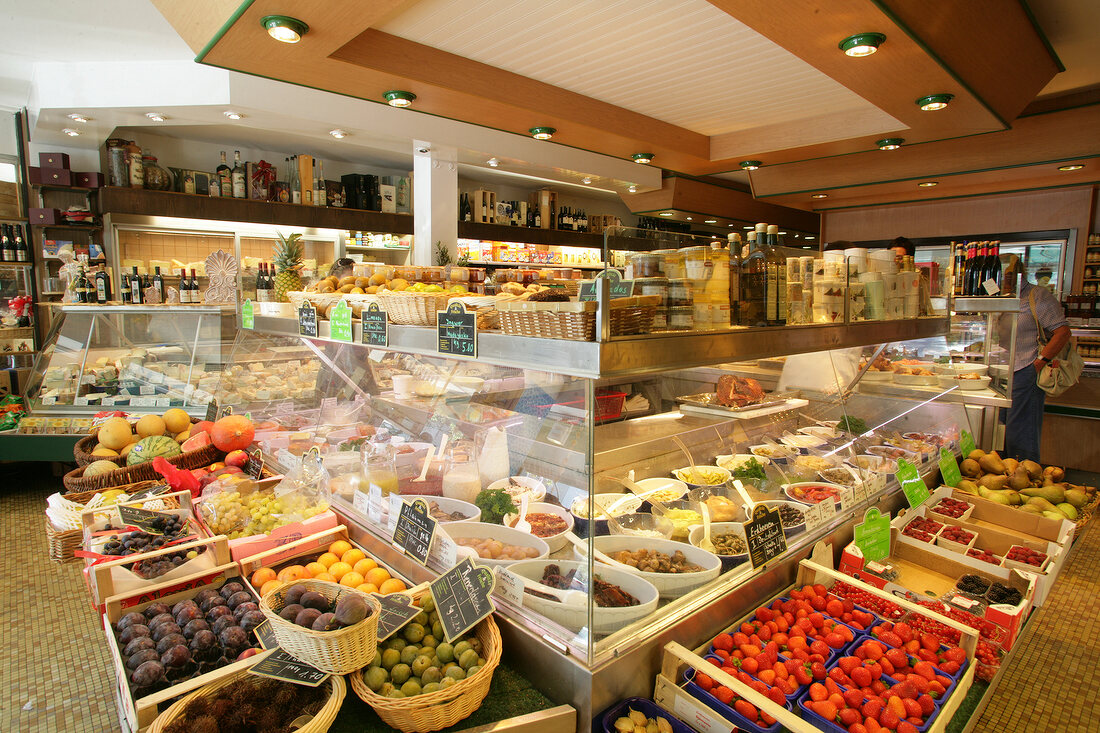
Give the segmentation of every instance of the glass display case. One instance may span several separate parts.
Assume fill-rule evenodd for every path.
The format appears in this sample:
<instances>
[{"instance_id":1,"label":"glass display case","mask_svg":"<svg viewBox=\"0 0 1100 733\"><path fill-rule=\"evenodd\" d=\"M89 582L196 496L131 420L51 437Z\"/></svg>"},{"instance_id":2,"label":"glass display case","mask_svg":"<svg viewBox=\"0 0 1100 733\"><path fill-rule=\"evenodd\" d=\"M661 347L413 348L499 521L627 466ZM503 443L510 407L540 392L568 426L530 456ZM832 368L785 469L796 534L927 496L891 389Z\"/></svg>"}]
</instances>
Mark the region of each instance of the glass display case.
<instances>
[{"instance_id":1,"label":"glass display case","mask_svg":"<svg viewBox=\"0 0 1100 733\"><path fill-rule=\"evenodd\" d=\"M64 305L57 308L61 317L55 317L24 396L32 413L46 415L90 415L103 409L121 408L129 412L159 411L178 406L196 415L203 414L234 340L235 308L214 306L110 306Z\"/></svg>"}]
</instances>

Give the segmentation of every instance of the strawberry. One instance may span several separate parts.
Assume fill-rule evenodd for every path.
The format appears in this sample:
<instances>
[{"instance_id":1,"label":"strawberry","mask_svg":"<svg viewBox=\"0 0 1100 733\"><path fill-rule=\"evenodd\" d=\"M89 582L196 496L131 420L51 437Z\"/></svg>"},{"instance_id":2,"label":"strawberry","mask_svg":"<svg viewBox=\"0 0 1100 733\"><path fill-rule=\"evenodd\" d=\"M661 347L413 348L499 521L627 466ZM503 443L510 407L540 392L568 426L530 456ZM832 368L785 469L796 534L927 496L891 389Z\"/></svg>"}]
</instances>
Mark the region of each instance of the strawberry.
<instances>
[{"instance_id":1,"label":"strawberry","mask_svg":"<svg viewBox=\"0 0 1100 733\"><path fill-rule=\"evenodd\" d=\"M714 682L710 676L702 673L695 673L694 681L699 687L708 692L712 690L714 686Z\"/></svg>"},{"instance_id":2,"label":"strawberry","mask_svg":"<svg viewBox=\"0 0 1100 733\"><path fill-rule=\"evenodd\" d=\"M897 733L918 733L917 725L910 721L899 721L897 729Z\"/></svg>"},{"instance_id":3,"label":"strawberry","mask_svg":"<svg viewBox=\"0 0 1100 733\"><path fill-rule=\"evenodd\" d=\"M928 694L922 694L916 701L921 711L922 718L930 715L934 712L935 706L934 700Z\"/></svg>"},{"instance_id":4,"label":"strawberry","mask_svg":"<svg viewBox=\"0 0 1100 733\"><path fill-rule=\"evenodd\" d=\"M848 733L869 733L868 728L864 724L860 723L856 723L849 726Z\"/></svg>"},{"instance_id":5,"label":"strawberry","mask_svg":"<svg viewBox=\"0 0 1100 733\"><path fill-rule=\"evenodd\" d=\"M819 701L827 699L829 692L823 683L813 683L810 687L809 692L811 700L815 701Z\"/></svg>"},{"instance_id":6,"label":"strawberry","mask_svg":"<svg viewBox=\"0 0 1100 733\"><path fill-rule=\"evenodd\" d=\"M758 718L758 712L756 707L744 700L738 699L733 706L735 711L744 717L752 723L756 723Z\"/></svg>"},{"instance_id":7,"label":"strawberry","mask_svg":"<svg viewBox=\"0 0 1100 733\"><path fill-rule=\"evenodd\" d=\"M734 698L734 694L728 687L720 686L713 693L718 700L724 704L730 705Z\"/></svg>"}]
</instances>

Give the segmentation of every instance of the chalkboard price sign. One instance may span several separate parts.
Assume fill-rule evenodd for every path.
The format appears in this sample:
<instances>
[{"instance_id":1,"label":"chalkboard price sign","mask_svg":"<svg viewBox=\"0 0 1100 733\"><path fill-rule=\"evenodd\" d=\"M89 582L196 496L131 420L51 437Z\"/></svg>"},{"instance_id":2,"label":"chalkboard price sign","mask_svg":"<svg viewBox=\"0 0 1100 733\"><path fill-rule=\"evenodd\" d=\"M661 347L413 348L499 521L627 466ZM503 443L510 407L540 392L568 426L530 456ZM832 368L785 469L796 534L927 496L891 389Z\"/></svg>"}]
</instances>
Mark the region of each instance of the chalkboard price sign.
<instances>
[{"instance_id":1,"label":"chalkboard price sign","mask_svg":"<svg viewBox=\"0 0 1100 733\"><path fill-rule=\"evenodd\" d=\"M254 632L262 648L266 650L276 649L279 645L274 633L270 621L266 620L254 628Z\"/></svg>"},{"instance_id":2,"label":"chalkboard price sign","mask_svg":"<svg viewBox=\"0 0 1100 733\"><path fill-rule=\"evenodd\" d=\"M386 596L375 593L371 593L381 604L381 610L378 623L377 634L378 641L384 641L395 633L421 612L419 607L412 605L411 600L408 596L397 594Z\"/></svg>"},{"instance_id":3,"label":"chalkboard price sign","mask_svg":"<svg viewBox=\"0 0 1100 733\"><path fill-rule=\"evenodd\" d=\"M309 337L318 337L317 309L307 302L298 308L298 313L299 335Z\"/></svg>"},{"instance_id":4,"label":"chalkboard price sign","mask_svg":"<svg viewBox=\"0 0 1100 733\"><path fill-rule=\"evenodd\" d=\"M467 313L465 306L459 302L450 302L446 310L437 312L437 326L438 350L440 354L473 358L477 358L477 318L476 313Z\"/></svg>"},{"instance_id":5,"label":"chalkboard price sign","mask_svg":"<svg viewBox=\"0 0 1100 733\"><path fill-rule=\"evenodd\" d=\"M785 537L781 521L780 512L776 509L772 509L762 504L758 504L753 508L752 519L744 526L751 563L754 569L761 567L771 560L783 554L787 548Z\"/></svg>"},{"instance_id":6,"label":"chalkboard price sign","mask_svg":"<svg viewBox=\"0 0 1100 733\"><path fill-rule=\"evenodd\" d=\"M249 668L249 673L311 687L315 687L325 682L330 675L323 671L306 664L284 650L279 649Z\"/></svg>"},{"instance_id":7,"label":"chalkboard price sign","mask_svg":"<svg viewBox=\"0 0 1100 733\"><path fill-rule=\"evenodd\" d=\"M388 313L381 309L377 303L370 303L366 309L362 310L360 316L362 324L362 343L369 346L388 347Z\"/></svg>"},{"instance_id":8,"label":"chalkboard price sign","mask_svg":"<svg viewBox=\"0 0 1100 733\"><path fill-rule=\"evenodd\" d=\"M154 523L158 520L167 520L175 517L174 515L125 505L118 505L117 510L122 524L138 527L150 534L163 534L163 529L155 527Z\"/></svg>"},{"instance_id":9,"label":"chalkboard price sign","mask_svg":"<svg viewBox=\"0 0 1100 733\"><path fill-rule=\"evenodd\" d=\"M429 515L429 507L423 499L416 499L411 504L402 502L393 534L393 544L406 554L422 564L426 564L436 527L436 520Z\"/></svg>"},{"instance_id":10,"label":"chalkboard price sign","mask_svg":"<svg viewBox=\"0 0 1100 733\"><path fill-rule=\"evenodd\" d=\"M490 599L496 578L488 567L474 565L469 558L465 558L450 570L431 583L429 588L443 627L444 634L448 642L452 642L493 612L495 608Z\"/></svg>"},{"instance_id":11,"label":"chalkboard price sign","mask_svg":"<svg viewBox=\"0 0 1100 733\"><path fill-rule=\"evenodd\" d=\"M207 408L205 418L206 421L212 422L217 420L218 418L219 405L217 399L211 399L207 404Z\"/></svg>"},{"instance_id":12,"label":"chalkboard price sign","mask_svg":"<svg viewBox=\"0 0 1100 733\"><path fill-rule=\"evenodd\" d=\"M611 298L617 298L632 297L634 289L634 280L622 280L619 271L611 268L598 274L596 278L603 278L609 280L609 294ZM597 280L583 281L579 287L579 301L593 301L597 299Z\"/></svg>"},{"instance_id":13,"label":"chalkboard price sign","mask_svg":"<svg viewBox=\"0 0 1100 733\"><path fill-rule=\"evenodd\" d=\"M263 477L264 460L262 454L258 448L248 451L248 475L255 480L259 480Z\"/></svg>"}]
</instances>

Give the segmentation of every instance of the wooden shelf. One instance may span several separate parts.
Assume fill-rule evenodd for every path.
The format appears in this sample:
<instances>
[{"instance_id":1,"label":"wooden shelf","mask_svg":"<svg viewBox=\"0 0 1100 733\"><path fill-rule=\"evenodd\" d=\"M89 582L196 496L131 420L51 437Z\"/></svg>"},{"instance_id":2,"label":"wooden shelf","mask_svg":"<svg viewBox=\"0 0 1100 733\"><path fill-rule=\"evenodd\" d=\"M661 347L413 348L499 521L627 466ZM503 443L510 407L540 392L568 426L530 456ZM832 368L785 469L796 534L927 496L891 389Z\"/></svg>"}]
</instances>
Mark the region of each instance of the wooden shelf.
<instances>
[{"instance_id":1,"label":"wooden shelf","mask_svg":"<svg viewBox=\"0 0 1100 733\"><path fill-rule=\"evenodd\" d=\"M31 188L39 190L47 190L62 191L82 193L94 193L99 191L100 189L96 187L87 187L71 186L51 184L43 184L31 183Z\"/></svg>"},{"instance_id":2,"label":"wooden shelf","mask_svg":"<svg viewBox=\"0 0 1100 733\"><path fill-rule=\"evenodd\" d=\"M102 225L72 224L49 224L45 225L33 224L31 225L43 229L63 229L77 231L98 231L102 230Z\"/></svg>"},{"instance_id":3,"label":"wooden shelf","mask_svg":"<svg viewBox=\"0 0 1100 733\"><path fill-rule=\"evenodd\" d=\"M345 208L320 207L245 199L222 198L170 192L111 187L101 189L99 204L100 213L155 215L184 218L259 223L278 225L365 231L399 234L413 234L413 217L409 214L393 214Z\"/></svg>"},{"instance_id":4,"label":"wooden shelf","mask_svg":"<svg viewBox=\"0 0 1100 733\"><path fill-rule=\"evenodd\" d=\"M483 241L500 241L563 246L573 246L595 248L602 248L604 238L602 234L587 233L549 229L469 222L458 222L458 237L466 239L477 239Z\"/></svg>"},{"instance_id":5,"label":"wooden shelf","mask_svg":"<svg viewBox=\"0 0 1100 733\"><path fill-rule=\"evenodd\" d=\"M560 268L583 269L601 270L605 269L604 264L573 264L551 263L511 262L487 261L474 261L472 260L467 263L472 266L507 267L519 267L527 269Z\"/></svg>"}]
</instances>

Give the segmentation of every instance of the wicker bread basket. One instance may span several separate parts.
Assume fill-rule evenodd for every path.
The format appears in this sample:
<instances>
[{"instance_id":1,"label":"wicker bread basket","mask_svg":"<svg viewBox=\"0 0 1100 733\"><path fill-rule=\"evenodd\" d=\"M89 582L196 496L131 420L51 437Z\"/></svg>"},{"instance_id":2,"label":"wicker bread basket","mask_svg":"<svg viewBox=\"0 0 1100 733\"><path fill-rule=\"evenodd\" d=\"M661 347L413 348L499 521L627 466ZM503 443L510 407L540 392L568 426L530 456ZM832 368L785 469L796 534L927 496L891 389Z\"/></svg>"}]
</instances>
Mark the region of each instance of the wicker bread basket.
<instances>
[{"instance_id":1,"label":"wicker bread basket","mask_svg":"<svg viewBox=\"0 0 1100 733\"><path fill-rule=\"evenodd\" d=\"M477 625L475 634L482 644L482 654L487 663L474 675L438 691L404 698L390 698L379 695L370 689L363 678L361 669L349 674L349 681L354 692L373 709L386 724L405 733L426 733L448 727L469 716L478 709L488 694L494 672L501 658L502 644L498 628L491 614Z\"/></svg>"},{"instance_id":2,"label":"wicker bread basket","mask_svg":"<svg viewBox=\"0 0 1100 733\"><path fill-rule=\"evenodd\" d=\"M598 305L593 301L579 302L545 302L511 301L499 303L496 307L500 317L500 326L505 334L531 337L583 341L595 341L596 310Z\"/></svg>"},{"instance_id":3,"label":"wicker bread basket","mask_svg":"<svg viewBox=\"0 0 1100 733\"><path fill-rule=\"evenodd\" d=\"M434 293L394 292L387 291L377 294L383 308L388 314L390 322L400 325L427 326L435 326L437 317L437 311L444 310L453 294L443 293Z\"/></svg>"},{"instance_id":4,"label":"wicker bread basket","mask_svg":"<svg viewBox=\"0 0 1100 733\"><path fill-rule=\"evenodd\" d=\"M80 466L64 475L63 484L67 492L84 492L114 488L142 481L152 481L161 478L152 465L152 460L145 463L127 467L90 477L82 476L86 466ZM208 465L224 457L224 453L218 450L214 445L210 444L199 449L186 452L174 457L166 459L171 465L181 469L190 470Z\"/></svg>"},{"instance_id":5,"label":"wicker bread basket","mask_svg":"<svg viewBox=\"0 0 1100 733\"><path fill-rule=\"evenodd\" d=\"M202 696L208 696L236 681L242 679L254 680L258 685L264 678L252 675L245 669L216 680L179 699L158 716L148 728L147 733L162 733L173 721L182 716L187 706L195 699ZM341 676L330 676L322 685L328 689L328 697L319 709L314 712L311 720L296 729L297 733L324 733L329 730L336 718L346 694L346 684Z\"/></svg>"},{"instance_id":6,"label":"wicker bread basket","mask_svg":"<svg viewBox=\"0 0 1100 733\"><path fill-rule=\"evenodd\" d=\"M656 295L615 299L611 300L609 309L610 331L612 336L646 333L652 331L653 321L662 296Z\"/></svg>"},{"instance_id":7,"label":"wicker bread basket","mask_svg":"<svg viewBox=\"0 0 1100 733\"><path fill-rule=\"evenodd\" d=\"M259 607L269 621L279 645L289 653L306 663L331 674L343 675L368 665L375 655L377 642L377 626L381 610L381 604L370 595L335 583L317 580L299 580L284 584L270 591L261 598ZM351 626L331 631L316 631L299 626L281 617L278 612L284 607L286 592L294 585L301 585L324 596L331 603L346 594L357 594L364 599L370 612L366 619Z\"/></svg>"},{"instance_id":8,"label":"wicker bread basket","mask_svg":"<svg viewBox=\"0 0 1100 733\"><path fill-rule=\"evenodd\" d=\"M74 447L74 457L78 467L85 466L99 460L106 460L115 463L120 466L125 466L125 457L121 456L94 456L90 453L98 443L98 429L97 431L77 441ZM199 419L192 417L190 420L192 425L198 423ZM215 461L217 457L211 459L208 463ZM211 448L214 446L206 446Z\"/></svg>"}]
</instances>

